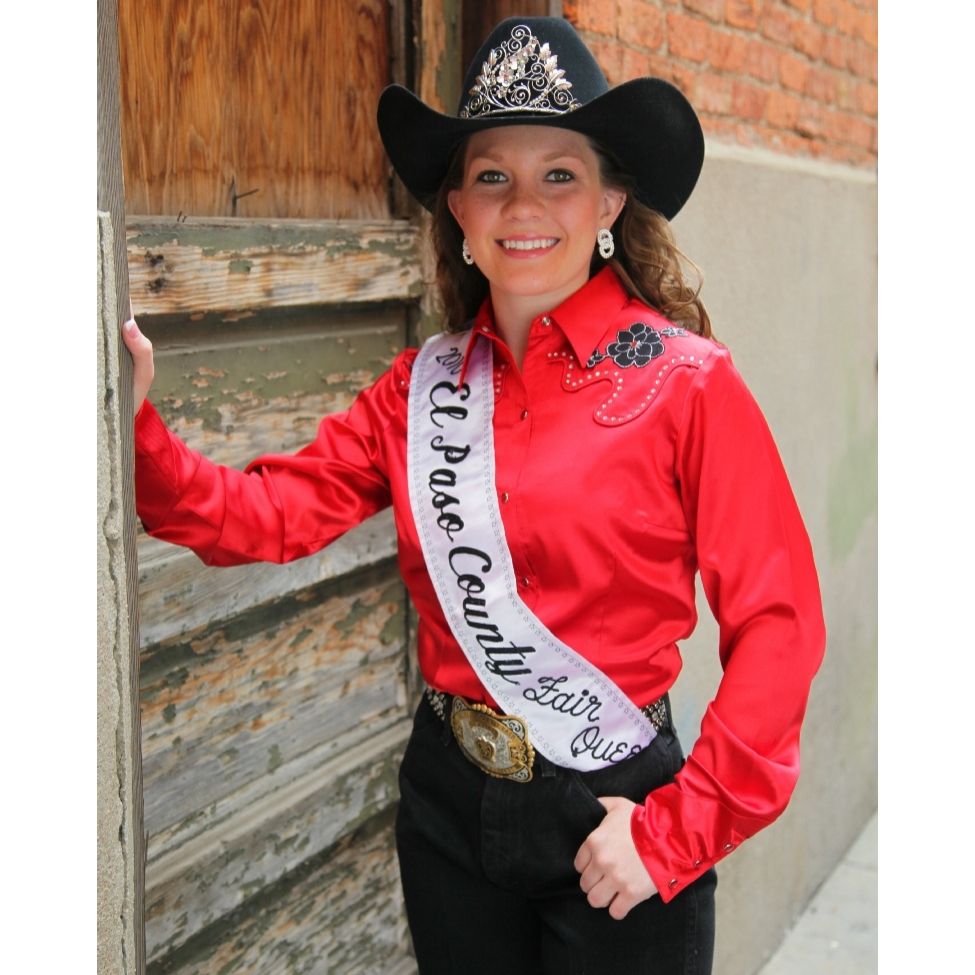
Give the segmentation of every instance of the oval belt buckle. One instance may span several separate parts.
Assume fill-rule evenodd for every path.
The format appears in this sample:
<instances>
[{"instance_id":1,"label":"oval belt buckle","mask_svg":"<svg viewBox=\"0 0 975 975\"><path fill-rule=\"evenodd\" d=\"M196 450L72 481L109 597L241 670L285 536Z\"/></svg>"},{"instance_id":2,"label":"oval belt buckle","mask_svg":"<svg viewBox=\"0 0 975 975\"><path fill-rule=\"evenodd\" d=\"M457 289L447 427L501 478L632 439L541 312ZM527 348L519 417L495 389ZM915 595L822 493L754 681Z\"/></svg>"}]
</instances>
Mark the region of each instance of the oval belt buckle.
<instances>
[{"instance_id":1,"label":"oval belt buckle","mask_svg":"<svg viewBox=\"0 0 975 975\"><path fill-rule=\"evenodd\" d=\"M519 782L531 781L534 750L530 742L527 729L522 719L511 715L499 715L486 705L478 704L470 705L461 698L454 696L451 713L451 726L456 740L467 758L489 775Z\"/></svg>"}]
</instances>

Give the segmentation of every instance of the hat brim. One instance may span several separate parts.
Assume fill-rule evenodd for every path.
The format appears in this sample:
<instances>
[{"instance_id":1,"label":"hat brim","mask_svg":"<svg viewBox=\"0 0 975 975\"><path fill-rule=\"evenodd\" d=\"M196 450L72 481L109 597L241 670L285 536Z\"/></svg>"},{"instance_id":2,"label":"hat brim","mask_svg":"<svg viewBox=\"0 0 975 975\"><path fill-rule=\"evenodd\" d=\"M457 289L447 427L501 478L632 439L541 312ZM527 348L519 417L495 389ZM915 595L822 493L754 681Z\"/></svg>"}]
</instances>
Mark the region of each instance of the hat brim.
<instances>
[{"instance_id":1,"label":"hat brim","mask_svg":"<svg viewBox=\"0 0 975 975\"><path fill-rule=\"evenodd\" d=\"M647 77L623 83L572 112L549 116L515 113L468 119L445 115L430 108L406 88L393 84L380 95L377 113L379 131L390 160L405 186L426 209L432 209L434 198L445 177L451 153L464 138L480 130L509 125L547 125L586 134L610 151L637 182L637 197L671 220L687 201L698 179L704 159L704 138L698 118L687 99L676 87L661 79Z\"/></svg>"}]
</instances>

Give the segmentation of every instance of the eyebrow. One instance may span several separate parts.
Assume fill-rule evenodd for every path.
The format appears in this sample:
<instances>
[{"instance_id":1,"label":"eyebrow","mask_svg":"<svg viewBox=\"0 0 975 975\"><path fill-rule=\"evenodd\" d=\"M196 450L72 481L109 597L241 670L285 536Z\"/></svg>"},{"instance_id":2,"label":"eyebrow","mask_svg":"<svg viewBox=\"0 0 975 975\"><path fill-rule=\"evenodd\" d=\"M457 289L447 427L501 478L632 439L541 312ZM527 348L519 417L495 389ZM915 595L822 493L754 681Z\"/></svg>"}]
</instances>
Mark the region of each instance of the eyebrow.
<instances>
[{"instance_id":1,"label":"eyebrow","mask_svg":"<svg viewBox=\"0 0 975 975\"><path fill-rule=\"evenodd\" d=\"M571 151L557 151L541 157L541 162L550 162L561 159L570 159L582 163L584 159ZM493 153L489 150L475 153L467 160L468 164L472 163L479 160L487 160L500 163L504 161L503 156Z\"/></svg>"}]
</instances>

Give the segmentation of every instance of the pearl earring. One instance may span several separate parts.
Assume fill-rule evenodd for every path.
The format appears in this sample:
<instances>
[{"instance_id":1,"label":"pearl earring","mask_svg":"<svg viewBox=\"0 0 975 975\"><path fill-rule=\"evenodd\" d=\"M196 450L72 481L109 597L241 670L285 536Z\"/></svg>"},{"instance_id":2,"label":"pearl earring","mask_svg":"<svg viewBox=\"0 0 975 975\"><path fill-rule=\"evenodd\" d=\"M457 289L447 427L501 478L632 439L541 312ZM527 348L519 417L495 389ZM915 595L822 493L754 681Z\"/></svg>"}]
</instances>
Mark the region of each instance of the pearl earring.
<instances>
[{"instance_id":1,"label":"pearl earring","mask_svg":"<svg viewBox=\"0 0 975 975\"><path fill-rule=\"evenodd\" d=\"M467 239L465 237L462 244L462 257L465 263L470 266L474 264L474 260L471 254Z\"/></svg>"},{"instance_id":2,"label":"pearl earring","mask_svg":"<svg viewBox=\"0 0 975 975\"><path fill-rule=\"evenodd\" d=\"M607 228L601 228L598 232L596 238L600 255L602 258L607 260L613 256L615 249L614 239L611 231Z\"/></svg>"}]
</instances>

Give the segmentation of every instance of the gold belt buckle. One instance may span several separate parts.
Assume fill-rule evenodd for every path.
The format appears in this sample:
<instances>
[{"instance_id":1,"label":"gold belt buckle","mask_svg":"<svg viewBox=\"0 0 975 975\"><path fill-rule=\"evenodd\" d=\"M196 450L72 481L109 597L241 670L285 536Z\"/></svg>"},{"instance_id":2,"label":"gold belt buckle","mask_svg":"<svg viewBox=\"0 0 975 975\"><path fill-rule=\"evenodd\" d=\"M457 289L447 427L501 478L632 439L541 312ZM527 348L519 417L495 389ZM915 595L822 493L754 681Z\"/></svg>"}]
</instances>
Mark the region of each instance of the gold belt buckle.
<instances>
[{"instance_id":1,"label":"gold belt buckle","mask_svg":"<svg viewBox=\"0 0 975 975\"><path fill-rule=\"evenodd\" d=\"M461 698L454 696L451 713L451 725L455 738L466 757L489 775L525 783L531 780L534 752L523 720L515 716L498 714L484 704L469 704Z\"/></svg>"}]
</instances>

